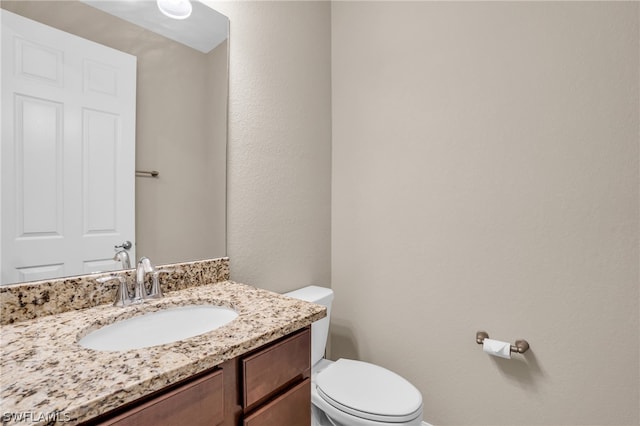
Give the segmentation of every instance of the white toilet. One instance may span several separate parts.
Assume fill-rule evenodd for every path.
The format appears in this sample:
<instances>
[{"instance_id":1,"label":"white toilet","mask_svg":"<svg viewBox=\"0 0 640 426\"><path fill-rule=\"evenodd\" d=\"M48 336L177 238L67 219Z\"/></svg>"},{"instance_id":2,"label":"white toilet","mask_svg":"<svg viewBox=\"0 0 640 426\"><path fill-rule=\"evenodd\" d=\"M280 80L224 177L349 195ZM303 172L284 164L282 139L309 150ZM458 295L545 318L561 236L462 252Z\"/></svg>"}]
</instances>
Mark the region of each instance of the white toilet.
<instances>
[{"instance_id":1,"label":"white toilet","mask_svg":"<svg viewBox=\"0 0 640 426\"><path fill-rule=\"evenodd\" d=\"M421 393L408 381L395 373L376 365L360 361L341 359L334 362L323 358L328 334L333 290L316 286L309 286L284 294L287 296L322 305L327 308L327 317L312 324L312 426L418 426L422 425L423 407Z\"/></svg>"}]
</instances>

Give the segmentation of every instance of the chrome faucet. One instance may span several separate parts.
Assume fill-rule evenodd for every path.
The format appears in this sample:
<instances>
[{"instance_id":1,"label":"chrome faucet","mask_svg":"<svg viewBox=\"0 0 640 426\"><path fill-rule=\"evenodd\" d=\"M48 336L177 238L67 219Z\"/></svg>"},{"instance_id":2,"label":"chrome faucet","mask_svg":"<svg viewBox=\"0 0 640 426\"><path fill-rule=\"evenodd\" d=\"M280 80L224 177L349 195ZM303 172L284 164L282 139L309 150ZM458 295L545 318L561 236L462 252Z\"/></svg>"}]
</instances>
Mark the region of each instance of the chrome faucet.
<instances>
[{"instance_id":1,"label":"chrome faucet","mask_svg":"<svg viewBox=\"0 0 640 426\"><path fill-rule=\"evenodd\" d=\"M118 261L122 263L122 269L129 269L131 268L131 264L130 257L128 251L122 248L118 248L116 245L116 252L113 259L114 261Z\"/></svg>"},{"instance_id":2,"label":"chrome faucet","mask_svg":"<svg viewBox=\"0 0 640 426\"><path fill-rule=\"evenodd\" d=\"M137 263L136 274L136 278L134 296L134 301L141 301L149 297L148 296L146 285L146 273L153 272L155 269L151 263L150 259L146 257L142 257Z\"/></svg>"},{"instance_id":3,"label":"chrome faucet","mask_svg":"<svg viewBox=\"0 0 640 426\"><path fill-rule=\"evenodd\" d=\"M123 275L113 273L109 276L96 279L99 283L103 283L115 280L119 282L114 306L125 306L136 303L141 303L148 299L153 299L162 298L163 296L159 279L159 274L172 272L171 270L163 269L156 269L152 264L149 258L143 256L137 263L135 280L132 292ZM148 273L152 273L152 282L148 291L147 289L146 278Z\"/></svg>"},{"instance_id":4,"label":"chrome faucet","mask_svg":"<svg viewBox=\"0 0 640 426\"><path fill-rule=\"evenodd\" d=\"M136 285L135 289L134 300L151 299L162 298L163 296L159 280L159 274L164 273L170 273L170 270L162 269L156 269L147 257L142 257L137 264L136 273ZM152 273L152 282L149 291L147 291L146 280L146 273Z\"/></svg>"},{"instance_id":5,"label":"chrome faucet","mask_svg":"<svg viewBox=\"0 0 640 426\"><path fill-rule=\"evenodd\" d=\"M113 259L115 261L120 261L122 264L122 269L131 269L131 263L130 258L128 250L132 248L132 242L127 240L123 242L123 243L119 245L115 245L114 248L116 252Z\"/></svg>"}]
</instances>

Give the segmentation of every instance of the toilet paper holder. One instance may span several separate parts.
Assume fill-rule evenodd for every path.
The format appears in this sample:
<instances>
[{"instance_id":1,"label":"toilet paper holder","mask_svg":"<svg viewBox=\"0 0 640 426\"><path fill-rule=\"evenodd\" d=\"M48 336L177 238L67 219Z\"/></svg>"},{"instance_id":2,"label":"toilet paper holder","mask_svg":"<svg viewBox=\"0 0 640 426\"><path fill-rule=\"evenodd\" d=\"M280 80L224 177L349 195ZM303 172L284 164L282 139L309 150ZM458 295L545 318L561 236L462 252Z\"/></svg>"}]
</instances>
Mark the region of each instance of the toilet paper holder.
<instances>
[{"instance_id":1,"label":"toilet paper holder","mask_svg":"<svg viewBox=\"0 0 640 426\"><path fill-rule=\"evenodd\" d=\"M510 353L518 353L522 354L529 350L530 346L526 340L516 340L514 344L510 345ZM488 333L484 331L478 331L476 334L476 344L483 344L484 339L489 337Z\"/></svg>"}]
</instances>

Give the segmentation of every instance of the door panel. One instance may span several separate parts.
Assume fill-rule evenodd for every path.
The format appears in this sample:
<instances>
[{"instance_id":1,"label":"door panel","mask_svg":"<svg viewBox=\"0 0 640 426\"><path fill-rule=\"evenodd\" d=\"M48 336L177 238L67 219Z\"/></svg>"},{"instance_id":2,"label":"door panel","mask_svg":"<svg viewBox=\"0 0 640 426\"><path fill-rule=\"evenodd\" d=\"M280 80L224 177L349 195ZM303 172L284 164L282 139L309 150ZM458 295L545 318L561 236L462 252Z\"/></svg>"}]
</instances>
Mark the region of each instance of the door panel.
<instances>
[{"instance_id":1,"label":"door panel","mask_svg":"<svg viewBox=\"0 0 640 426\"><path fill-rule=\"evenodd\" d=\"M83 82L83 86L85 93L92 93L100 95L106 95L114 97L117 97L118 79L118 70L115 68L104 63L91 60L85 59L84 63Z\"/></svg>"},{"instance_id":2,"label":"door panel","mask_svg":"<svg viewBox=\"0 0 640 426\"><path fill-rule=\"evenodd\" d=\"M16 209L16 237L21 238L36 238L46 236L63 236L62 189L62 151L63 147L62 134L63 107L61 103L24 96L16 94L14 108L16 115L15 123L16 129L14 144L15 187L6 186L7 196L13 199Z\"/></svg>"},{"instance_id":3,"label":"door panel","mask_svg":"<svg viewBox=\"0 0 640 426\"><path fill-rule=\"evenodd\" d=\"M18 276L21 281L31 281L47 279L49 277L53 275L64 275L64 264L57 264L55 265L44 265L29 267L18 268Z\"/></svg>"},{"instance_id":4,"label":"door panel","mask_svg":"<svg viewBox=\"0 0 640 426\"><path fill-rule=\"evenodd\" d=\"M119 123L120 117L109 112L84 109L83 114L83 146L84 158L83 165L85 178L83 191L84 195L84 237L102 233L117 232L116 213L118 208L117 203L117 147L119 135Z\"/></svg>"},{"instance_id":5,"label":"door panel","mask_svg":"<svg viewBox=\"0 0 640 426\"><path fill-rule=\"evenodd\" d=\"M63 51L46 46L33 41L28 41L17 36L15 39L15 67L17 76L38 80L42 83L53 85L59 87L63 87Z\"/></svg>"}]
</instances>

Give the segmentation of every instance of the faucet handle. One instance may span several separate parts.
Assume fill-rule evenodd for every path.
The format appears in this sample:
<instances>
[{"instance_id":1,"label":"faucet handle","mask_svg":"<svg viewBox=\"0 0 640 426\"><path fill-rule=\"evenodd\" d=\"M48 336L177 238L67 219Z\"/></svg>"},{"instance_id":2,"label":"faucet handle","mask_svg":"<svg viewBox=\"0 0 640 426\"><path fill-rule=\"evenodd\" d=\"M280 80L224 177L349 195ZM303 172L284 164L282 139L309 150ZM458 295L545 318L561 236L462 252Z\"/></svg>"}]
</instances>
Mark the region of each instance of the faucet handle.
<instances>
[{"instance_id":1,"label":"faucet handle","mask_svg":"<svg viewBox=\"0 0 640 426\"><path fill-rule=\"evenodd\" d=\"M159 280L159 274L164 273L171 273L175 271L167 269L155 269L152 273L152 284L150 293L148 298L162 298L163 294Z\"/></svg>"},{"instance_id":2,"label":"faucet handle","mask_svg":"<svg viewBox=\"0 0 640 426\"><path fill-rule=\"evenodd\" d=\"M123 277L113 273L108 276L97 278L96 281L100 283L104 283L115 280L122 281L120 282L124 281L124 278Z\"/></svg>"},{"instance_id":3,"label":"faucet handle","mask_svg":"<svg viewBox=\"0 0 640 426\"><path fill-rule=\"evenodd\" d=\"M100 283L104 283L115 280L119 281L119 285L117 289L116 296L113 306L124 306L130 303L129 292L127 287L125 278L123 276L112 274L109 276L99 278L95 280Z\"/></svg>"},{"instance_id":4,"label":"faucet handle","mask_svg":"<svg viewBox=\"0 0 640 426\"><path fill-rule=\"evenodd\" d=\"M137 264L136 271L135 293L134 291L133 301L140 302L144 299L148 298L148 294L146 290L146 286L145 281L146 273L155 271L155 269L151 263L150 259L146 257L141 257Z\"/></svg>"}]
</instances>

